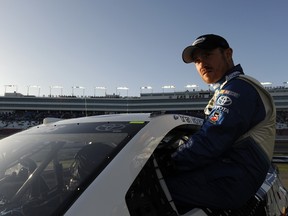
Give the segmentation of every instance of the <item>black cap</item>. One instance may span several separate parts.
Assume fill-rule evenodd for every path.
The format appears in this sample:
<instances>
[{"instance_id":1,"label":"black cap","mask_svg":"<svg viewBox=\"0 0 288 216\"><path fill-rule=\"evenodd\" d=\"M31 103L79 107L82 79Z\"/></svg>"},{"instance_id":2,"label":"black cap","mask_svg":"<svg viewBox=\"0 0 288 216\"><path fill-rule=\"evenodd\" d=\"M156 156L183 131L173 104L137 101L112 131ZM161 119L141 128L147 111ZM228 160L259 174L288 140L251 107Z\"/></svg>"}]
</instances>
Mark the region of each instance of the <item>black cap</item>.
<instances>
[{"instance_id":1,"label":"black cap","mask_svg":"<svg viewBox=\"0 0 288 216\"><path fill-rule=\"evenodd\" d=\"M218 35L211 34L207 34L199 37L193 42L191 46L186 47L183 51L182 56L182 58L185 63L189 63L193 62L193 56L196 50L200 49L205 50L212 50L220 47L225 49L229 48L229 45L227 41L222 37Z\"/></svg>"}]
</instances>

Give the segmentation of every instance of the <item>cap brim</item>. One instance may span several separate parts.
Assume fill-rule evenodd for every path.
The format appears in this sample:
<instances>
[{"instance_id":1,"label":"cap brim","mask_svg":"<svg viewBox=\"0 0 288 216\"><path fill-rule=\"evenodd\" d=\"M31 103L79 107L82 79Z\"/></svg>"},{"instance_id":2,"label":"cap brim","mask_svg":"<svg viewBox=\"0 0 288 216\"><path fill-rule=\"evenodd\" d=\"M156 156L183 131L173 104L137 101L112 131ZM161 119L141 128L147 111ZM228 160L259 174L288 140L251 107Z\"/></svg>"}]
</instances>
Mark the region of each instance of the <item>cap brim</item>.
<instances>
[{"instance_id":1,"label":"cap brim","mask_svg":"<svg viewBox=\"0 0 288 216\"><path fill-rule=\"evenodd\" d=\"M193 55L197 49L200 49L197 47L193 46L189 46L185 48L182 53L182 58L185 63L192 63L193 61Z\"/></svg>"}]
</instances>

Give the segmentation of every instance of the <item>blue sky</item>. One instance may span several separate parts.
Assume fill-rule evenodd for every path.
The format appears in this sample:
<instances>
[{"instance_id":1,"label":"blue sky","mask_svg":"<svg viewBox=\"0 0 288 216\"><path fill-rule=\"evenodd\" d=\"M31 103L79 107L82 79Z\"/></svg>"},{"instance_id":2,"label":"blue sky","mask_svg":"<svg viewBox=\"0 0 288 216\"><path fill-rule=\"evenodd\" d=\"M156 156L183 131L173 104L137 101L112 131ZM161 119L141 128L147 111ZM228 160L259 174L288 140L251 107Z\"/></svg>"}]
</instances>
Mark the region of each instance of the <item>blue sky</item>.
<instances>
[{"instance_id":1,"label":"blue sky","mask_svg":"<svg viewBox=\"0 0 288 216\"><path fill-rule=\"evenodd\" d=\"M66 94L71 95L73 86L80 86L86 89L74 88L74 95L103 95L105 91L94 87L106 87L106 94L118 93L122 96L140 96L140 87L151 86L153 92L163 92L162 86L169 85L175 86L174 91L184 91L186 85L197 84L201 90L209 88L200 78L193 64L186 64L182 62L181 54L183 49L197 37L203 34L210 33L219 34L226 38L234 51L234 60L235 64L241 63L246 74L253 76L262 82L271 82L273 86L280 86L288 80L287 70L288 30L287 26L288 16L288 0L265 1L261 0L245 1L217 0L156 0L59 0L0 0L0 93L17 91L25 95L29 92L30 95L48 95L51 90L52 95ZM117 87L126 87L130 90L117 90ZM149 92L152 90L142 90L142 92ZM59 90L55 86L64 87Z\"/></svg>"}]
</instances>

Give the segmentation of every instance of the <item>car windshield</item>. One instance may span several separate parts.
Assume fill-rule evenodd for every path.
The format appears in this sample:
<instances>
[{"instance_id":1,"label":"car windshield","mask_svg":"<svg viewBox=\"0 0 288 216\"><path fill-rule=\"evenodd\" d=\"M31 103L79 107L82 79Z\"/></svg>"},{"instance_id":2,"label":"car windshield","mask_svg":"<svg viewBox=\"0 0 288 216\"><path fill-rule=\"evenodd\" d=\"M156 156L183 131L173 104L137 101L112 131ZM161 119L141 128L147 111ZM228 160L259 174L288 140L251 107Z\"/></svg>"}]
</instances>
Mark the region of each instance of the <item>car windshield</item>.
<instances>
[{"instance_id":1,"label":"car windshield","mask_svg":"<svg viewBox=\"0 0 288 216\"><path fill-rule=\"evenodd\" d=\"M36 215L55 215L62 214L65 210L62 206L69 206L89 184L95 178L120 150L146 123L138 124L126 122L103 122L99 123L94 123L47 125L42 125L0 140L0 215L27 215L31 216Z\"/></svg>"}]
</instances>

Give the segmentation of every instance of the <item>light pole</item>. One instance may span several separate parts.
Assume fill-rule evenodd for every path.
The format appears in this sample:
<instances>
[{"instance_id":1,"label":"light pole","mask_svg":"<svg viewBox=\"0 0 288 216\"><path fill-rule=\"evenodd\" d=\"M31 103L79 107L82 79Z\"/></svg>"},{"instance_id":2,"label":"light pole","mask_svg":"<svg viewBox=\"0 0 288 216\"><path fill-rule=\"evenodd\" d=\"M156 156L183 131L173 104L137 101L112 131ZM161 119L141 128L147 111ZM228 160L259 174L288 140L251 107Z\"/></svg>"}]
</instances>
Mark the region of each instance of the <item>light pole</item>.
<instances>
[{"instance_id":1,"label":"light pole","mask_svg":"<svg viewBox=\"0 0 288 216\"><path fill-rule=\"evenodd\" d=\"M127 87L117 87L116 90L116 96L118 94L118 90L126 90L127 92L127 98L128 96L128 92L129 88Z\"/></svg>"},{"instance_id":2,"label":"light pole","mask_svg":"<svg viewBox=\"0 0 288 216\"><path fill-rule=\"evenodd\" d=\"M29 96L30 87L31 88L37 88L38 90L38 98L40 95L40 89L41 87L37 85L28 85L27 88L27 96Z\"/></svg>"},{"instance_id":3,"label":"light pole","mask_svg":"<svg viewBox=\"0 0 288 216\"><path fill-rule=\"evenodd\" d=\"M151 93L153 92L153 88L150 86L142 86L144 87L140 87L140 95L142 92L142 90L148 89L146 90L151 90L150 94Z\"/></svg>"},{"instance_id":4,"label":"light pole","mask_svg":"<svg viewBox=\"0 0 288 216\"><path fill-rule=\"evenodd\" d=\"M105 95L106 97L106 92L107 88L102 86L98 86L94 88L94 98L96 95L96 90L104 90L105 91Z\"/></svg>"},{"instance_id":5,"label":"light pole","mask_svg":"<svg viewBox=\"0 0 288 216\"><path fill-rule=\"evenodd\" d=\"M175 86L173 85L164 85L166 86L162 86L163 92L164 94L164 90L167 89L173 89L175 93Z\"/></svg>"},{"instance_id":6,"label":"light pole","mask_svg":"<svg viewBox=\"0 0 288 216\"><path fill-rule=\"evenodd\" d=\"M184 87L188 89L193 89L194 92L196 90L200 87L198 85L194 84L189 84Z\"/></svg>"},{"instance_id":7,"label":"light pole","mask_svg":"<svg viewBox=\"0 0 288 216\"><path fill-rule=\"evenodd\" d=\"M261 82L261 85L265 88L273 86L272 85L272 83L270 82Z\"/></svg>"},{"instance_id":8,"label":"light pole","mask_svg":"<svg viewBox=\"0 0 288 216\"><path fill-rule=\"evenodd\" d=\"M85 91L85 87L79 86L72 86L72 96L74 96L74 89L82 89L83 93L83 97L84 97Z\"/></svg>"},{"instance_id":9,"label":"light pole","mask_svg":"<svg viewBox=\"0 0 288 216\"><path fill-rule=\"evenodd\" d=\"M17 93L18 89L18 86L16 85L4 85L5 89L4 92L4 96L5 94L7 89L8 88L6 87L11 88L15 87L15 91L13 91Z\"/></svg>"},{"instance_id":10,"label":"light pole","mask_svg":"<svg viewBox=\"0 0 288 216\"><path fill-rule=\"evenodd\" d=\"M61 86L50 86L50 97L52 97L52 89L61 89L61 91L60 95L63 95L63 87Z\"/></svg>"}]
</instances>

